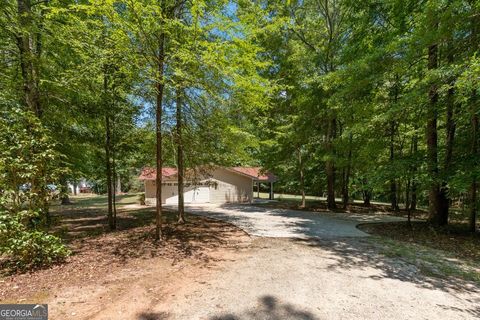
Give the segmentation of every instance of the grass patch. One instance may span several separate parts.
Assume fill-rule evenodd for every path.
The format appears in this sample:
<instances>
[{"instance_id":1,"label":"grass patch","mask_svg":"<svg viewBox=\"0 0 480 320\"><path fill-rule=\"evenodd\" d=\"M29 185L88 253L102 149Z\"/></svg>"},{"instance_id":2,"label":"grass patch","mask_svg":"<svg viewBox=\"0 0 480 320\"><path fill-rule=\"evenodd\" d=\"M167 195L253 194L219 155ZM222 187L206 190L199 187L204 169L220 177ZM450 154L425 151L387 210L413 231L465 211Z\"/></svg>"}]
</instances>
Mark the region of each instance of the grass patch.
<instances>
[{"instance_id":1,"label":"grass patch","mask_svg":"<svg viewBox=\"0 0 480 320\"><path fill-rule=\"evenodd\" d=\"M447 278L454 277L480 284L480 266L472 261L460 260L447 252L430 248L419 244L407 244L400 241L388 239L380 237L373 237L369 239L379 250L383 254L388 257L401 259L406 262L417 267L421 273L427 276L441 278Z\"/></svg>"},{"instance_id":2,"label":"grass patch","mask_svg":"<svg viewBox=\"0 0 480 320\"><path fill-rule=\"evenodd\" d=\"M410 227L406 222L395 222L381 223L363 224L358 226L361 230L373 235L375 235L409 244L419 244L434 249L441 250L447 252L456 258L473 261L480 262L480 234L468 232L467 225L462 223L455 223L445 227L435 228L423 221L414 221Z\"/></svg>"},{"instance_id":3,"label":"grass patch","mask_svg":"<svg viewBox=\"0 0 480 320\"><path fill-rule=\"evenodd\" d=\"M392 223L385 223L363 224L358 227L362 230L373 235L370 241L379 247L380 252L388 257L399 258L415 266L425 275L444 278L449 277L454 277L473 282L480 283L480 235L470 233L465 231L466 226L462 224L454 224L445 228L434 228L424 222L414 222L411 227L405 222L396 222Z\"/></svg>"},{"instance_id":4,"label":"grass patch","mask_svg":"<svg viewBox=\"0 0 480 320\"><path fill-rule=\"evenodd\" d=\"M86 194L88 195L81 194L76 196L70 196L71 205L62 206L58 203L52 204L52 209L55 210L59 208L64 207L72 206L76 208L107 208L107 195ZM116 195L116 203L117 207L132 204L138 204L138 194L133 193L129 194Z\"/></svg>"}]
</instances>

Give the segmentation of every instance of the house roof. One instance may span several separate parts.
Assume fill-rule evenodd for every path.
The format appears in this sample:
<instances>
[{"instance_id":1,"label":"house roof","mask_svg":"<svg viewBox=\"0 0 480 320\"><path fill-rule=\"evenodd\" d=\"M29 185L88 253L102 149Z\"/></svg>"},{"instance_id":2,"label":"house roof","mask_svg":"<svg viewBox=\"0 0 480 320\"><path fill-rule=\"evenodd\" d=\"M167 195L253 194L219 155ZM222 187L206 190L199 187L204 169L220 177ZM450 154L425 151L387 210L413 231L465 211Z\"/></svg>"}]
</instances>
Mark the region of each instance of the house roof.
<instances>
[{"instance_id":1,"label":"house roof","mask_svg":"<svg viewBox=\"0 0 480 320\"><path fill-rule=\"evenodd\" d=\"M154 168L146 167L144 168L143 168L141 173L139 177L139 180L155 180L156 178L156 169ZM177 169L172 167L163 167L162 170L162 178L167 178L177 174Z\"/></svg>"},{"instance_id":2,"label":"house roof","mask_svg":"<svg viewBox=\"0 0 480 320\"><path fill-rule=\"evenodd\" d=\"M231 170L234 171L238 172L251 177L254 180L258 181L273 182L277 181L277 177L273 174L269 172L264 170L260 167L232 167Z\"/></svg>"},{"instance_id":3,"label":"house roof","mask_svg":"<svg viewBox=\"0 0 480 320\"><path fill-rule=\"evenodd\" d=\"M276 176L268 172L264 171L259 167L233 167L227 168L231 171L251 178L256 181L263 181L274 182L278 179ZM139 177L139 180L156 180L156 168L145 167L142 171ZM177 173L177 169L173 167L162 167L162 179L166 179L176 175Z\"/></svg>"}]
</instances>

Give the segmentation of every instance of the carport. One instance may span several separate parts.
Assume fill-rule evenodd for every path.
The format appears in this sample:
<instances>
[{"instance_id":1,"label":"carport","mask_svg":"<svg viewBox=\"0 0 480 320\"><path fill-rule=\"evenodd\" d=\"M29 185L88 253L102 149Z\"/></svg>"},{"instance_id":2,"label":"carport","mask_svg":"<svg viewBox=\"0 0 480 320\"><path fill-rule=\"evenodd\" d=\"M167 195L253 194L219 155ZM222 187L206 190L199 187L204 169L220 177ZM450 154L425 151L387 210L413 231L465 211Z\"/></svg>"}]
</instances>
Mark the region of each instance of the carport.
<instances>
[{"instance_id":1,"label":"carport","mask_svg":"<svg viewBox=\"0 0 480 320\"><path fill-rule=\"evenodd\" d=\"M251 177L252 178L254 187L256 186L257 198L260 198L259 194L260 192L260 184L264 183L269 185L269 199L272 200L274 199L274 184L277 180L277 177L273 174L267 171L266 171L259 167L233 167L232 169L236 171Z\"/></svg>"}]
</instances>

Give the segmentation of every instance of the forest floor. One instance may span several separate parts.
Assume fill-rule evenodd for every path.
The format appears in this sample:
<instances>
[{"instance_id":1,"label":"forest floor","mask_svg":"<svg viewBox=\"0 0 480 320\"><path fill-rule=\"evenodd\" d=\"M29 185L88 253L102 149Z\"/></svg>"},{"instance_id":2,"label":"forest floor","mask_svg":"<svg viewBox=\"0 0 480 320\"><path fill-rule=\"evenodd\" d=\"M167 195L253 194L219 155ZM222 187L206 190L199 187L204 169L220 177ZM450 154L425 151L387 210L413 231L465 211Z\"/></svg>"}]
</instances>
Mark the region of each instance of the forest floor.
<instances>
[{"instance_id":1,"label":"forest floor","mask_svg":"<svg viewBox=\"0 0 480 320\"><path fill-rule=\"evenodd\" d=\"M160 300L183 284L184 277L202 274L222 261L228 260L233 252L240 251L250 243L250 237L243 231L227 223L202 217L192 216L186 225L175 224L175 214L170 211L164 212L164 241L156 244L153 238L155 209L136 204L137 195L125 195L118 198L117 232L108 232L107 221L105 216L106 200L104 196L83 196L73 197L71 205L64 206L56 205L52 207L55 224L55 233L65 239L73 253L65 262L46 269L36 270L26 273L0 275L0 303L49 303L50 319L93 319L100 315L108 319L133 319L138 312L149 308L150 304Z\"/></svg>"},{"instance_id":2,"label":"forest floor","mask_svg":"<svg viewBox=\"0 0 480 320\"><path fill-rule=\"evenodd\" d=\"M318 239L305 239L252 237L228 223L199 216L189 216L189 224L175 225L173 212L166 212L165 241L158 245L152 240L154 208L136 205L136 195L119 196L118 217L118 232L107 232L105 215L106 197L76 197L71 206L55 206L56 232L64 238L74 253L65 263L28 273L0 276L0 303L49 303L50 319L217 319L234 320L258 318L267 319L432 319L474 319L480 317L480 282L475 278L477 265L464 264L464 260L476 257L454 257L443 251L383 236Z\"/></svg>"}]
</instances>

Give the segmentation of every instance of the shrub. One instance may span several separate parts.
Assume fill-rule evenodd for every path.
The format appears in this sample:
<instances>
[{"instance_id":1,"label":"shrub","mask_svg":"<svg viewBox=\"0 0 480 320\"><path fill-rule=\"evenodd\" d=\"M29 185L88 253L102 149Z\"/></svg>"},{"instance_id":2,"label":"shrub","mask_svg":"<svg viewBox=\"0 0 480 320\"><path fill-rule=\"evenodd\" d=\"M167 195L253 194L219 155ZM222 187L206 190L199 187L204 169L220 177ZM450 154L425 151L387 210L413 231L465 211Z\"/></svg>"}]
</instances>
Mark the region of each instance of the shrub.
<instances>
[{"instance_id":1,"label":"shrub","mask_svg":"<svg viewBox=\"0 0 480 320\"><path fill-rule=\"evenodd\" d=\"M0 211L0 254L7 258L6 262L7 266L13 269L20 270L42 267L64 260L71 252L63 244L61 239L42 230L37 229L35 225L35 219L39 215L25 210L15 214L5 211Z\"/></svg>"},{"instance_id":2,"label":"shrub","mask_svg":"<svg viewBox=\"0 0 480 320\"><path fill-rule=\"evenodd\" d=\"M56 150L55 145L48 131L33 113L20 109L12 108L5 112L0 112L0 256L6 260L9 267L22 270L35 267L41 267L64 259L69 253L68 249L62 244L61 240L45 231L49 226L50 219L48 207L52 194L52 185L57 185L60 176L65 173L62 168L62 157Z\"/></svg>"}]
</instances>

